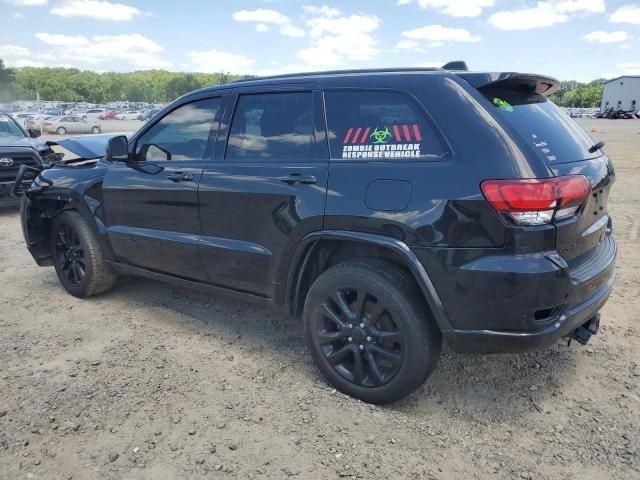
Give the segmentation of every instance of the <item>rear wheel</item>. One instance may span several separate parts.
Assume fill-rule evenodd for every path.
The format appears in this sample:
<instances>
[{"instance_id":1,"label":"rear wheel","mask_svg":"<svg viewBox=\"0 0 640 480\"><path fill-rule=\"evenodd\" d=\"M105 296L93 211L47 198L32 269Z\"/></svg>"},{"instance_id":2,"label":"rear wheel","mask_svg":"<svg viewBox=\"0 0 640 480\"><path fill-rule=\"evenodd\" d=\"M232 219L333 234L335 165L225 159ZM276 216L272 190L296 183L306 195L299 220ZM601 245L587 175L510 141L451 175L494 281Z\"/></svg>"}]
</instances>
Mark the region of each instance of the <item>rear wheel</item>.
<instances>
[{"instance_id":1,"label":"rear wheel","mask_svg":"<svg viewBox=\"0 0 640 480\"><path fill-rule=\"evenodd\" d=\"M66 130L64 127L58 127L56 131L58 133L56 134L62 135L66 134L67 131Z\"/></svg>"},{"instance_id":2,"label":"rear wheel","mask_svg":"<svg viewBox=\"0 0 640 480\"><path fill-rule=\"evenodd\" d=\"M375 260L356 260L334 266L322 274L313 284L306 299L304 311L305 335L315 363L331 384L344 393L370 403L388 403L401 399L421 385L435 368L441 347L441 334L420 298L413 280L394 264Z\"/></svg>"},{"instance_id":3,"label":"rear wheel","mask_svg":"<svg viewBox=\"0 0 640 480\"><path fill-rule=\"evenodd\" d=\"M96 238L94 233L84 218L77 211L64 211L54 219L51 242L55 269L59 279L64 288L71 294L77 297L84 298L104 292L112 288L117 278L117 274L113 270L105 261L102 249Z\"/></svg>"},{"instance_id":4,"label":"rear wheel","mask_svg":"<svg viewBox=\"0 0 640 480\"><path fill-rule=\"evenodd\" d=\"M100 127L96 126L95 126L93 127L92 127L91 131L93 134L97 134L101 133L101 131Z\"/></svg>"}]
</instances>

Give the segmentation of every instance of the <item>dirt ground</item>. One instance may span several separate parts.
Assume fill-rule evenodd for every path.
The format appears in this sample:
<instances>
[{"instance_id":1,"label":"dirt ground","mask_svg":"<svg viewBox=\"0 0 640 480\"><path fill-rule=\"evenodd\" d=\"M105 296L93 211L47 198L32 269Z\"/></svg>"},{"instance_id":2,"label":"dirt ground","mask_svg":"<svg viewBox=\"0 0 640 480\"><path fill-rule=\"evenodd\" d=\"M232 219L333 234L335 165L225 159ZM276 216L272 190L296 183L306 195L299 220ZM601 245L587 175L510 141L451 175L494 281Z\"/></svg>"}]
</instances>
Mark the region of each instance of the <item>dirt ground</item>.
<instances>
[{"instance_id":1,"label":"dirt ground","mask_svg":"<svg viewBox=\"0 0 640 480\"><path fill-rule=\"evenodd\" d=\"M0 479L248 479L419 478L640 479L640 223L640 121L583 120L582 126L599 130L591 136L607 141L606 151L614 160L618 176L610 202L619 248L615 291L602 313L603 328L587 347L559 345L537 354L484 356L458 355L445 350L436 372L418 392L392 406L374 407L349 398L330 389L311 363L300 324L257 306L204 295L141 279L123 279L114 291L86 301L64 293L52 268L37 268L24 246L17 210L0 210Z\"/></svg>"}]
</instances>

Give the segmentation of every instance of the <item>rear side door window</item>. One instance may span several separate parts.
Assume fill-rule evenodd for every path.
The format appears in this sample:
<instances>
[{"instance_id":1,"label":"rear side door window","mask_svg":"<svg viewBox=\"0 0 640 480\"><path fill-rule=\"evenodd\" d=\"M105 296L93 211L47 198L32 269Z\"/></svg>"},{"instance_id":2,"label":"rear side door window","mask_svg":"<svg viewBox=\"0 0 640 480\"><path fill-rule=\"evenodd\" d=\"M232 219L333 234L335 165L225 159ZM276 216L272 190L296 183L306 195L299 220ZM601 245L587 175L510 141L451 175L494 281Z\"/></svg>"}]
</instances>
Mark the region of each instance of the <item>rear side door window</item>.
<instances>
[{"instance_id":1,"label":"rear side door window","mask_svg":"<svg viewBox=\"0 0 640 480\"><path fill-rule=\"evenodd\" d=\"M181 106L172 111L160 119L139 138L136 145L136 158L141 161L190 160L204 160L206 152L211 152L210 135L213 122L220 108L220 98L210 98L192 102Z\"/></svg>"},{"instance_id":2,"label":"rear side door window","mask_svg":"<svg viewBox=\"0 0 640 480\"><path fill-rule=\"evenodd\" d=\"M231 124L225 158L238 161L249 160L278 161L315 159L314 120L313 97L311 92L287 92L282 93L247 94L239 96Z\"/></svg>"},{"instance_id":3,"label":"rear side door window","mask_svg":"<svg viewBox=\"0 0 640 480\"><path fill-rule=\"evenodd\" d=\"M325 104L331 159L392 161L396 160L437 160L442 158L447 152L439 134L428 119L424 111L408 96L399 92L368 90L337 90L324 92Z\"/></svg>"}]
</instances>

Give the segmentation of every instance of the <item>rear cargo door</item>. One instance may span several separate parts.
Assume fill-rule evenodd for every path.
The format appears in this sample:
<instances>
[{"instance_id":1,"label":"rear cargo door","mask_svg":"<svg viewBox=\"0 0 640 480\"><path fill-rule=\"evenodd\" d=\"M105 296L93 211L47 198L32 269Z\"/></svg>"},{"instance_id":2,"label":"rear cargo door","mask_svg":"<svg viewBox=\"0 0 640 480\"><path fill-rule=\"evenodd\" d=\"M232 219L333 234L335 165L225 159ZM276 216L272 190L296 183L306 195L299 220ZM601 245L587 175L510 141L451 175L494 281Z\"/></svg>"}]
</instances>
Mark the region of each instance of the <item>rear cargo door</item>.
<instances>
[{"instance_id":1,"label":"rear cargo door","mask_svg":"<svg viewBox=\"0 0 640 480\"><path fill-rule=\"evenodd\" d=\"M613 168L611 163L601 150L592 148L597 141L591 138L570 116L541 94L535 92L530 85L505 82L499 82L479 88L482 94L492 103L495 116L532 154L539 157L547 166L553 176L573 175L583 175L588 178L592 188L592 194L580 214L569 219L556 223L556 250L568 261L590 251L604 240L610 221L607 210L607 203L610 187L614 179Z\"/></svg>"}]
</instances>

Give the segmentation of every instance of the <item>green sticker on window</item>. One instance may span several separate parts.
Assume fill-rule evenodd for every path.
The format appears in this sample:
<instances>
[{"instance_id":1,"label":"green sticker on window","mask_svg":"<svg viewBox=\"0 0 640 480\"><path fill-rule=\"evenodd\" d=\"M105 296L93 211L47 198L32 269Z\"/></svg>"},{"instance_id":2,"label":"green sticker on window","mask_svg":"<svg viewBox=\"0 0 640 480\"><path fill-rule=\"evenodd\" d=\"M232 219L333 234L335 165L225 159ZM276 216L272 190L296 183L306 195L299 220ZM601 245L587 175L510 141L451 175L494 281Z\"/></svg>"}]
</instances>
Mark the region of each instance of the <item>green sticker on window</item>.
<instances>
[{"instance_id":1,"label":"green sticker on window","mask_svg":"<svg viewBox=\"0 0 640 480\"><path fill-rule=\"evenodd\" d=\"M495 97L493 100L494 105L501 109L509 112L513 112L513 107L505 100Z\"/></svg>"}]
</instances>

